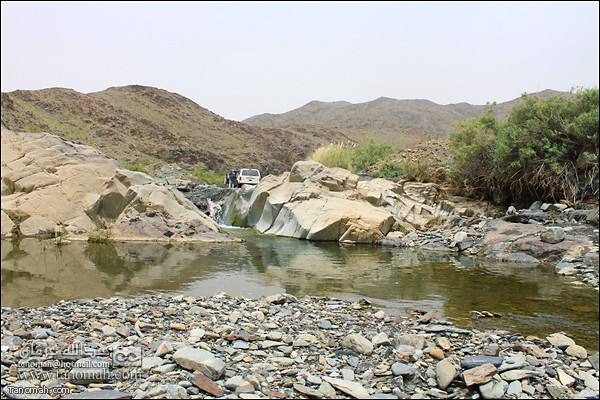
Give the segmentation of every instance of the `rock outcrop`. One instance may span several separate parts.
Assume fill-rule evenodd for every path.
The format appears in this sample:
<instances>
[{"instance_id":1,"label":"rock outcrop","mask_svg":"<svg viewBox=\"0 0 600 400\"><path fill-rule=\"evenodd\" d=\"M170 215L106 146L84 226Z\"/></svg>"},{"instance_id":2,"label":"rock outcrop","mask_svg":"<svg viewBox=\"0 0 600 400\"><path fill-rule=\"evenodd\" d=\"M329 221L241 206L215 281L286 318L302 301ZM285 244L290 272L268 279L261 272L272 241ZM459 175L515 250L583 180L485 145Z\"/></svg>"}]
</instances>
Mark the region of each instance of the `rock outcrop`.
<instances>
[{"instance_id":1,"label":"rock outcrop","mask_svg":"<svg viewBox=\"0 0 600 400\"><path fill-rule=\"evenodd\" d=\"M313 240L365 243L373 243L394 230L409 231L419 229L448 220L454 216L474 213L473 209L457 208L451 201L443 200L437 185L413 183L399 184L383 179L360 181L358 176L340 168L327 168L315 161L300 161L295 164L290 172L277 176L267 176L254 188L243 188L228 199L224 209L223 223L236 226L253 227L264 233Z\"/></svg>"},{"instance_id":2,"label":"rock outcrop","mask_svg":"<svg viewBox=\"0 0 600 400\"><path fill-rule=\"evenodd\" d=\"M2 128L1 142L2 146L1 188L2 202L2 236L50 236L65 235L70 238L86 239L97 234L106 239L120 240L183 241L227 241L232 239L221 232L219 226L199 210L179 192L157 184L146 174L126 170L118 162L103 155L91 147L61 139L57 136L45 133L18 133Z\"/></svg>"}]
</instances>

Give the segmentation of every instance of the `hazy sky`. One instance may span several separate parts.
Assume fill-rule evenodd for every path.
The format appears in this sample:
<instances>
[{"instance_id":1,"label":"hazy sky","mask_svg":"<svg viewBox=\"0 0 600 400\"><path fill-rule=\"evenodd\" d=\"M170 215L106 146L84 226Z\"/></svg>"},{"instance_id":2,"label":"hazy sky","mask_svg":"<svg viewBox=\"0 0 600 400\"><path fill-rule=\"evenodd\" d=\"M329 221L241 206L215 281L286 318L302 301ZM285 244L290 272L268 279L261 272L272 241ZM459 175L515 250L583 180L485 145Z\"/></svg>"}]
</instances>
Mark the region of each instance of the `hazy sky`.
<instances>
[{"instance_id":1,"label":"hazy sky","mask_svg":"<svg viewBox=\"0 0 600 400\"><path fill-rule=\"evenodd\" d=\"M599 87L599 2L589 2L292 2L1 2L1 91L64 87L87 93L130 84L148 85L177 93L228 119L239 120L261 113L282 113L299 107L312 100L366 102L382 96L400 99L427 99L440 104L463 102L474 104L508 101L523 94L548 89L568 91L574 86Z\"/></svg>"}]
</instances>

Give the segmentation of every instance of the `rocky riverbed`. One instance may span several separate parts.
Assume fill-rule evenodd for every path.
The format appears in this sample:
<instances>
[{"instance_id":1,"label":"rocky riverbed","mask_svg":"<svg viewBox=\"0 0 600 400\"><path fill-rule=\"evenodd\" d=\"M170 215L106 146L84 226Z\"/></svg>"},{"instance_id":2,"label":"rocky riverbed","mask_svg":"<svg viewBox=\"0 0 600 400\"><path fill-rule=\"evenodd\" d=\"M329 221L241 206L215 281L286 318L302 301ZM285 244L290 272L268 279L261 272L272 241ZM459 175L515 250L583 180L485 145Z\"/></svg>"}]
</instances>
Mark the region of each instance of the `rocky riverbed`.
<instances>
[{"instance_id":1,"label":"rocky riverbed","mask_svg":"<svg viewBox=\"0 0 600 400\"><path fill-rule=\"evenodd\" d=\"M379 240L378 244L385 246L403 247L476 256L484 256L492 260L534 264L539 263L552 263L558 275L574 277L574 284L588 284L598 289L599 285L599 247L598 208L586 210L578 210L562 204L554 204L535 202L527 209L517 210L513 207L509 207L505 215L498 218L482 216L458 217L453 220L451 225L445 225L429 231L403 233L395 232Z\"/></svg>"},{"instance_id":2,"label":"rocky riverbed","mask_svg":"<svg viewBox=\"0 0 600 400\"><path fill-rule=\"evenodd\" d=\"M433 313L419 312L405 318L389 316L365 300L352 302L329 298L297 298L283 293L259 299L238 298L219 293L207 298L146 296L137 297L65 301L46 307L2 309L2 397L17 398L194 398L414 398L598 398L598 353L591 354L561 332L540 338L512 332L466 330L438 318Z\"/></svg>"}]
</instances>

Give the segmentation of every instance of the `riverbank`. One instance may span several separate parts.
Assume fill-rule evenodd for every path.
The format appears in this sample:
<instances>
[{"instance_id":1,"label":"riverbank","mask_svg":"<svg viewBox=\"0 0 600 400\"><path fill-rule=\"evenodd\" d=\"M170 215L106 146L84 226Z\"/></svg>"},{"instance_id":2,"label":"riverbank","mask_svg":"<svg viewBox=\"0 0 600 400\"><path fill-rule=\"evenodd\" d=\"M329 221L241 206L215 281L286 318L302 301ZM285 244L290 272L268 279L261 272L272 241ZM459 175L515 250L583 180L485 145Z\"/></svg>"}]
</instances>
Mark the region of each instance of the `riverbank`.
<instances>
[{"instance_id":1,"label":"riverbank","mask_svg":"<svg viewBox=\"0 0 600 400\"><path fill-rule=\"evenodd\" d=\"M557 275L573 277L580 285L589 285L599 290L599 247L598 208L587 210L577 210L565 207L559 208L562 204L547 204L538 202L527 209L517 210L512 207L508 209L505 216L494 218L479 216L456 218L452 226L441 226L436 229L407 233L393 233L379 240L377 244L384 246L403 247L446 253L460 254L472 256L482 256L489 260L525 264L533 264L544 263L553 265Z\"/></svg>"},{"instance_id":2,"label":"riverbank","mask_svg":"<svg viewBox=\"0 0 600 400\"><path fill-rule=\"evenodd\" d=\"M13 398L31 398L32 393L42 393L42 399L62 394L66 398L189 398L221 397L232 398L473 398L541 398L598 397L598 352L592 355L561 333L539 338L511 332L464 330L429 313L408 318L391 317L365 301L352 302L329 298L308 297L299 299L289 295L276 295L254 300L220 294L202 298L153 296L65 301L46 307L2 308L2 383L4 395Z\"/></svg>"}]
</instances>

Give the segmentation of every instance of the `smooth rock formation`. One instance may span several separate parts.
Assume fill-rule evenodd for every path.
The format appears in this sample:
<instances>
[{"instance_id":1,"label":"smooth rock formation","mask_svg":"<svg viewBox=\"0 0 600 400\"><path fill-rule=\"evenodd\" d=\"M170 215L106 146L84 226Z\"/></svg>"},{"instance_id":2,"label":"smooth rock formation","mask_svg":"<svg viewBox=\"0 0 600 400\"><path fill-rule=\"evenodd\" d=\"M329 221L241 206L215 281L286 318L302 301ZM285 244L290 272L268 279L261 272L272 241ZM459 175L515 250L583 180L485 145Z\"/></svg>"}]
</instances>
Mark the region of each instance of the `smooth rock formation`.
<instances>
[{"instance_id":1,"label":"smooth rock formation","mask_svg":"<svg viewBox=\"0 0 600 400\"><path fill-rule=\"evenodd\" d=\"M231 239L221 231L218 225L199 210L179 192L156 184L145 174L124 169L118 162L103 155L91 147L64 140L57 136L45 133L18 133L2 128L1 146L2 150L2 236L64 236L75 239L87 239L91 237L116 240L185 241L227 241Z\"/></svg>"},{"instance_id":2,"label":"smooth rock formation","mask_svg":"<svg viewBox=\"0 0 600 400\"><path fill-rule=\"evenodd\" d=\"M442 199L438 186L431 184L410 183L400 184L383 179L360 181L358 176L340 168L327 168L315 161L298 161L289 172L278 176L267 176L255 187L244 187L228 199L224 207L223 221L226 225L253 227L264 233L312 240L363 243L373 243L394 231L420 229L470 211L456 208L451 202Z\"/></svg>"}]
</instances>

